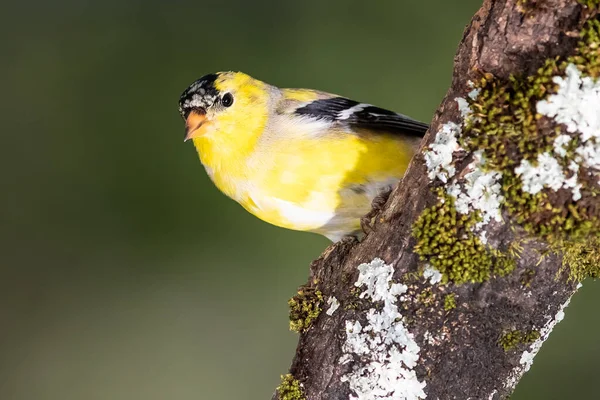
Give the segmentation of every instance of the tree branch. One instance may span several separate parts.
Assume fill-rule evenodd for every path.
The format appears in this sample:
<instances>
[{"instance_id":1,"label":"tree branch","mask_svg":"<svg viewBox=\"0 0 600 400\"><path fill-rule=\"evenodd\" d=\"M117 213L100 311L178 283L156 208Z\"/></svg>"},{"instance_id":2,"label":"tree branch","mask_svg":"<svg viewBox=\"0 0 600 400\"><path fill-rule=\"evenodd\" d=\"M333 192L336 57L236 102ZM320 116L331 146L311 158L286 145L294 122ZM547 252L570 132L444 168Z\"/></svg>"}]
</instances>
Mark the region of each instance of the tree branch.
<instances>
[{"instance_id":1,"label":"tree branch","mask_svg":"<svg viewBox=\"0 0 600 400\"><path fill-rule=\"evenodd\" d=\"M569 101L584 98L582 79L598 76L597 26L590 23L596 15L597 1L555 0L486 0L466 29L456 56L452 85L434 117L431 128L401 182L375 219L374 228L361 242L346 240L332 245L311 266L311 279L294 303L293 319L302 319L300 340L290 373L273 398L321 400L340 399L506 399L557 322L562 319L563 311L582 278L599 275L594 263L600 259L593 245L599 236L600 198L600 126L586 134L585 104L567 111ZM590 93L600 93L591 80ZM597 117L600 104L590 104Z\"/></svg>"}]
</instances>

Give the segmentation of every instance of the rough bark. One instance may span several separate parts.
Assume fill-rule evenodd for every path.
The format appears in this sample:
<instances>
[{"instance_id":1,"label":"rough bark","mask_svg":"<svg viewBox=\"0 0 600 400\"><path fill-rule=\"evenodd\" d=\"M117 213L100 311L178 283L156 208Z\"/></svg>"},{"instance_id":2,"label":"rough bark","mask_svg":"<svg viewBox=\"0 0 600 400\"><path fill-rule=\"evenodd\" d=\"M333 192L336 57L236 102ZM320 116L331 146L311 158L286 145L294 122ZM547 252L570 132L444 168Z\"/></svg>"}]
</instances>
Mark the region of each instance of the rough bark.
<instances>
[{"instance_id":1,"label":"rough bark","mask_svg":"<svg viewBox=\"0 0 600 400\"><path fill-rule=\"evenodd\" d=\"M532 239L524 244L515 272L501 279L492 279L484 283L453 285L448 289L457 294L458 306L450 313L444 312L443 307L427 307L409 299L403 305L402 315L410 319L410 330L420 348L418 364L415 368L418 378L426 383L424 390L429 399L498 399L508 397L522 373L520 361L523 351L506 351L497 342L507 327L544 326L549 314L555 315L576 290L576 283L569 282L565 272L560 272L562 263L558 254L540 258L538 250L545 245L538 240ZM330 246L320 258L312 263L310 283L316 279L325 298L335 296L342 305L332 316L321 314L312 327L302 334L290 372L302 385L307 400L349 399L354 394L341 378L350 371L352 363L340 364L345 336L345 323L349 320L364 321L368 307L343 307L357 297L352 291L358 276L357 265L379 258L394 267L394 280L401 283L408 273L419 271L419 258L413 251L415 240L411 234L412 225L424 209L436 203L436 196L431 190L422 152L419 152L412 161L401 184L394 190L382 211L378 214L374 228L363 241L343 241ZM571 53L578 42L574 34L581 28L584 12L582 6L575 0L551 0L528 2L535 10L526 14L516 0L486 0L465 31L456 56L452 84L434 117L430 130L423 142L422 149L434 140L435 133L448 121L460 121L460 115L455 99L469 93L468 80L477 81L484 72L504 80L512 74L530 74L539 68L547 58ZM511 243L517 230L507 216L502 223L489 224L486 228L491 244ZM535 268L535 277L527 291L523 289L523 275L528 268ZM420 280L410 287L407 298L427 288L428 282ZM442 340L432 342L426 339L426 333L445 332ZM432 289L442 293L447 288L440 286ZM457 165L457 175L466 167Z\"/></svg>"}]
</instances>

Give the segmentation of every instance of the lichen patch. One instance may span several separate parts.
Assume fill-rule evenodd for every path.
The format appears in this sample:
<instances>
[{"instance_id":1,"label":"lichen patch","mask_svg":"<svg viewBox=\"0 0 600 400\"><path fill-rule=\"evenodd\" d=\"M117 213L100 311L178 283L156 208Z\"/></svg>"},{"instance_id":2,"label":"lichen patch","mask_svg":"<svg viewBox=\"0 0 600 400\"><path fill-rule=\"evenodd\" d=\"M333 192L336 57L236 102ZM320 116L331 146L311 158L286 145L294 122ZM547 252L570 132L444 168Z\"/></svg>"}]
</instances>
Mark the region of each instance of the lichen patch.
<instances>
[{"instance_id":1,"label":"lichen patch","mask_svg":"<svg viewBox=\"0 0 600 400\"><path fill-rule=\"evenodd\" d=\"M441 130L437 132L434 142L429 145L429 150L424 153L425 160L428 170L428 176L430 180L438 179L444 183L455 174L456 169L453 163L453 153L459 150L458 140L457 139L461 129L459 125L452 122L448 122L442 126Z\"/></svg>"},{"instance_id":2,"label":"lichen patch","mask_svg":"<svg viewBox=\"0 0 600 400\"><path fill-rule=\"evenodd\" d=\"M501 206L503 199L500 182L503 173L496 171L485 171L483 167L485 163L483 152L478 151L474 153L474 161L467 166L470 171L464 177L463 189L458 188L457 182L449 187L448 193L452 195L456 198L455 205L457 210L462 214L467 214L475 209L480 212L481 220L476 226L477 230L493 220L501 222Z\"/></svg>"},{"instance_id":3,"label":"lichen patch","mask_svg":"<svg viewBox=\"0 0 600 400\"><path fill-rule=\"evenodd\" d=\"M394 270L392 266L377 257L372 262L358 265L359 276L355 286L365 290L359 295L383 306L375 305L366 313L366 321L362 324L358 321L346 320L346 340L343 346L344 355L339 360L343 364L353 360L352 370L342 377L342 381L348 383L352 393L351 400L376 400L387 399L410 400L424 399L426 396L423 390L426 384L418 379L414 369L419 358L419 347L404 323L397 304L399 296L407 291L407 286L399 283L394 283L392 279Z\"/></svg>"},{"instance_id":4,"label":"lichen patch","mask_svg":"<svg viewBox=\"0 0 600 400\"><path fill-rule=\"evenodd\" d=\"M591 139L600 138L600 115L597 110L600 103L600 83L588 76L583 76L575 64L569 63L565 70L565 76L555 76L552 81L558 86L558 90L547 98L538 102L536 107L538 113L554 119L557 123L564 124L569 133L581 133L581 139L584 143Z\"/></svg>"},{"instance_id":5,"label":"lichen patch","mask_svg":"<svg viewBox=\"0 0 600 400\"><path fill-rule=\"evenodd\" d=\"M433 285L441 282L443 277L441 272L434 267L429 264L427 264L423 272L423 277L427 280L429 280L429 283Z\"/></svg>"},{"instance_id":6,"label":"lichen patch","mask_svg":"<svg viewBox=\"0 0 600 400\"><path fill-rule=\"evenodd\" d=\"M334 297L332 296L331 295L328 299L327 303L329 306L328 310L326 312L327 315L332 316L339 307L340 305L339 301Z\"/></svg>"}]
</instances>

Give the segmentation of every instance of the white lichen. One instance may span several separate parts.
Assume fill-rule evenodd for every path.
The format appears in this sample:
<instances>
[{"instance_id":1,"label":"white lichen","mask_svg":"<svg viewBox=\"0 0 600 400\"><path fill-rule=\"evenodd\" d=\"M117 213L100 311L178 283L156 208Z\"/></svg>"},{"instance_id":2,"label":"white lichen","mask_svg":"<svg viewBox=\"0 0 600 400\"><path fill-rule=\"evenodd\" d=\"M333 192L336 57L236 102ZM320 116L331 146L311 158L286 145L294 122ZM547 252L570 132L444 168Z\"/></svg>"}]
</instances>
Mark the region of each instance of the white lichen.
<instances>
[{"instance_id":1,"label":"white lichen","mask_svg":"<svg viewBox=\"0 0 600 400\"><path fill-rule=\"evenodd\" d=\"M534 164L527 160L523 159L518 167L515 168L515 173L520 176L524 191L532 194L536 194L546 187L556 191L562 188L568 189L572 189L572 196L574 201L580 200L581 196L580 190L582 186L578 181L578 164L570 164L569 168L572 172L572 176L568 179L559 162L550 152L545 152L537 155L537 163Z\"/></svg>"},{"instance_id":2,"label":"white lichen","mask_svg":"<svg viewBox=\"0 0 600 400\"><path fill-rule=\"evenodd\" d=\"M441 282L442 278L443 277L441 272L431 265L427 264L423 272L423 277L427 280L433 285L438 283Z\"/></svg>"},{"instance_id":3,"label":"white lichen","mask_svg":"<svg viewBox=\"0 0 600 400\"><path fill-rule=\"evenodd\" d=\"M580 146L575 149L577 163L586 167L596 170L600 170L600 137L599 139L590 140L586 143Z\"/></svg>"},{"instance_id":4,"label":"white lichen","mask_svg":"<svg viewBox=\"0 0 600 400\"><path fill-rule=\"evenodd\" d=\"M457 97L455 100L457 103L459 111L463 120L470 118L472 111L466 99L465 99L461 97Z\"/></svg>"},{"instance_id":5,"label":"white lichen","mask_svg":"<svg viewBox=\"0 0 600 400\"><path fill-rule=\"evenodd\" d=\"M479 234L480 241L484 244L487 244L488 242L487 235L487 231L481 231Z\"/></svg>"},{"instance_id":6,"label":"white lichen","mask_svg":"<svg viewBox=\"0 0 600 400\"><path fill-rule=\"evenodd\" d=\"M474 153L474 160L468 167L471 171L465 175L464 188L457 194L456 188L451 188L448 193L456 198L455 205L458 212L465 214L472 210L478 210L482 218L480 226L487 224L491 219L501 222L501 215L500 210L501 204L504 199L501 193L501 186L500 181L503 173L496 171L491 171L485 172L482 168L485 162L481 150Z\"/></svg>"},{"instance_id":7,"label":"white lichen","mask_svg":"<svg viewBox=\"0 0 600 400\"><path fill-rule=\"evenodd\" d=\"M577 201L582 198L581 192L582 184L578 183L578 174L576 173L572 175L572 177L566 180L563 187L568 189L572 189L572 197L573 201Z\"/></svg>"},{"instance_id":8,"label":"white lichen","mask_svg":"<svg viewBox=\"0 0 600 400\"><path fill-rule=\"evenodd\" d=\"M600 167L600 112L600 82L592 77L582 75L575 64L569 64L566 69L564 77L560 76L554 77L553 81L558 85L557 93L550 95L547 99L539 101L536 106L538 113L553 119L557 123L565 125L567 132L577 134L578 145L575 149L575 157L568 168L574 173L562 187L573 189L573 201L581 199L581 184L577 183L579 166L599 171ZM558 156L564 158L568 155L566 146L574 138L563 133L554 140L554 153ZM573 163L577 165L577 169L573 168Z\"/></svg>"},{"instance_id":9,"label":"white lichen","mask_svg":"<svg viewBox=\"0 0 600 400\"><path fill-rule=\"evenodd\" d=\"M426 331L424 335L424 339L428 344L433 345L435 342L434 336L428 331Z\"/></svg>"},{"instance_id":10,"label":"white lichen","mask_svg":"<svg viewBox=\"0 0 600 400\"><path fill-rule=\"evenodd\" d=\"M383 307L373 307L367 313L365 327L358 321L346 321L346 340L343 346L344 355L339 359L340 363L347 363L352 359L354 363L352 371L342 377L342 381L348 383L354 395L350 396L350 400L377 400L386 399L411 400L424 399L426 396L424 392L425 382L419 381L414 370L419 357L420 349L411 333L407 330L397 305L398 297L407 291L407 285L392 282L394 269L391 265L387 265L383 260L376 258L372 262L359 265L359 277L354 286L366 288L359 297L383 303Z\"/></svg>"},{"instance_id":11,"label":"white lichen","mask_svg":"<svg viewBox=\"0 0 600 400\"><path fill-rule=\"evenodd\" d=\"M571 141L571 137L569 135L561 134L555 140L553 145L554 149L554 151L557 155L561 157L565 157L567 154L567 150L566 145Z\"/></svg>"},{"instance_id":12,"label":"white lichen","mask_svg":"<svg viewBox=\"0 0 600 400\"><path fill-rule=\"evenodd\" d=\"M563 187L566 179L561 166L555 158L549 152L538 154L536 166L523 158L519 166L515 168L515 173L520 176L523 186L523 190L528 193L535 194L541 191L544 187L548 187L556 191Z\"/></svg>"},{"instance_id":13,"label":"white lichen","mask_svg":"<svg viewBox=\"0 0 600 400\"><path fill-rule=\"evenodd\" d=\"M462 186L457 182L453 182L447 186L446 192L455 199L455 207L458 212L462 214L467 214L473 211L478 211L482 219L474 226L474 231L479 233L480 240L486 245L487 239L486 232L481 229L492 220L499 222L502 220L501 215L501 206L504 199L501 193L501 186L500 181L502 177L502 173L497 171L485 171L483 168L485 164L485 159L481 150L474 153L474 160L469 164L467 168L469 172L465 174Z\"/></svg>"},{"instance_id":14,"label":"white lichen","mask_svg":"<svg viewBox=\"0 0 600 400\"><path fill-rule=\"evenodd\" d=\"M558 90L556 94L551 95L545 100L537 102L537 112L554 119L557 123L564 124L569 132L574 133L578 131L581 135L582 142L586 142L590 139L600 137L600 114L598 111L600 103L600 83L590 77L584 77L575 64L569 64L566 69L566 77L557 76L552 79L558 86Z\"/></svg>"},{"instance_id":15,"label":"white lichen","mask_svg":"<svg viewBox=\"0 0 600 400\"><path fill-rule=\"evenodd\" d=\"M424 152L424 156L428 172L428 176L431 181L437 178L446 183L455 173L455 167L452 163L453 153L460 149L457 138L461 131L460 125L452 122L448 122L442 126L441 130L437 132L434 142L429 145L429 150Z\"/></svg>"},{"instance_id":16,"label":"white lichen","mask_svg":"<svg viewBox=\"0 0 600 400\"><path fill-rule=\"evenodd\" d=\"M437 334L433 334L428 331L426 331L423 338L427 344L434 346L438 346L441 345L444 340L445 340L447 336L446 332L442 331Z\"/></svg>"},{"instance_id":17,"label":"white lichen","mask_svg":"<svg viewBox=\"0 0 600 400\"><path fill-rule=\"evenodd\" d=\"M472 99L472 100L476 100L480 93L481 89L475 87L475 83L473 81L469 80L468 82L467 80L467 86L472 89L468 94L468 97Z\"/></svg>"},{"instance_id":18,"label":"white lichen","mask_svg":"<svg viewBox=\"0 0 600 400\"><path fill-rule=\"evenodd\" d=\"M468 97L472 99L472 100L476 100L480 93L481 89L479 88L475 88L468 93Z\"/></svg>"},{"instance_id":19,"label":"white lichen","mask_svg":"<svg viewBox=\"0 0 600 400\"><path fill-rule=\"evenodd\" d=\"M332 316L339 307L340 305L339 301L334 297L332 296L330 296L327 301L327 303L329 306L328 310L326 312L327 315Z\"/></svg>"}]
</instances>

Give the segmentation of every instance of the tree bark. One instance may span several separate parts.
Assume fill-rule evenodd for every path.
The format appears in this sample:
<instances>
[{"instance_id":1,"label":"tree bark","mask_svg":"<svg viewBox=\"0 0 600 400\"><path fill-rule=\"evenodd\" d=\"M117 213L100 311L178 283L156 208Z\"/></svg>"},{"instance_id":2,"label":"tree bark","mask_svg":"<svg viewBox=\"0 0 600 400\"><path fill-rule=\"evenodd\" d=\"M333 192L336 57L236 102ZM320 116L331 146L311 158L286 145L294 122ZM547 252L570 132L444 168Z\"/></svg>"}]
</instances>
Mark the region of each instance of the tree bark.
<instances>
[{"instance_id":1,"label":"tree bark","mask_svg":"<svg viewBox=\"0 0 600 400\"><path fill-rule=\"evenodd\" d=\"M539 256L548 246L542 238L530 235L522 244L515 270L505 277L493 276L481 283L435 284L430 275L422 276L424 263L414 251L413 225L425 209L440 201L433 187L445 188L448 184L431 182L423 154L446 122L461 124L462 116L455 98L465 98L472 89L468 81L478 82L485 75L506 82L511 75L532 75L550 58L572 54L579 40L577 35L592 12L576 0L486 0L466 29L456 55L452 84L434 117L430 129L401 182L376 217L373 229L362 241L344 240L329 247L320 258L312 263L309 286L316 286L323 294L322 314L301 335L290 373L300 384L304 397L309 400L360 399L432 399L502 399L510 394L554 324L562 319L562 312L579 283L569 279L568 271L562 268L562 256L558 253ZM378 393L358 393L351 381L362 375L364 379L383 379L380 373L370 374L368 368L361 370L361 365L377 360L376 355L350 351L348 342L352 324L359 322L362 327L369 326L369 313L383 312L389 306L403 316L387 324L396 330L399 319L418 348L414 362L404 360L402 372L405 385L417 385L413 389L390 391L382 383ZM395 300L383 301L373 292L363 295L368 284L356 286L360 278L359 265L381 268L392 266L394 283L406 285L399 289ZM524 233L504 209L502 221L489 223L484 227L490 246L504 249ZM407 356L407 341L384 341L383 345L369 347L369 352L399 347L403 356ZM468 161L456 164L456 177L468 173ZM518 336L514 348L508 339L503 348L502 341L508 331ZM443 305L449 293L456 301L456 307ZM335 310L324 302L330 298L341 305ZM524 282L532 271L536 274L530 282ZM525 332L538 332L527 339ZM378 338L371 330L367 336Z\"/></svg>"}]
</instances>

